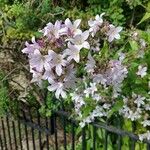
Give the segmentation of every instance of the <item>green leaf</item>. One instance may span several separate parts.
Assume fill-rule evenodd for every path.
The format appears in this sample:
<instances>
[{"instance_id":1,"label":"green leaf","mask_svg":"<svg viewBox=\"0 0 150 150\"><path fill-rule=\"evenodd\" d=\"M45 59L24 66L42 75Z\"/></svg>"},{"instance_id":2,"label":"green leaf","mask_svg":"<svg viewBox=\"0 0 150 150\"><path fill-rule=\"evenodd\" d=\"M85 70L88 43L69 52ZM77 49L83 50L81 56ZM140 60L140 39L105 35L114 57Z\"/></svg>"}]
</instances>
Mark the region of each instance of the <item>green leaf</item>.
<instances>
[{"instance_id":1,"label":"green leaf","mask_svg":"<svg viewBox=\"0 0 150 150\"><path fill-rule=\"evenodd\" d=\"M132 40L133 41L129 41L131 48L131 49L135 51L138 50L139 46L138 48L138 43L136 41Z\"/></svg>"},{"instance_id":2,"label":"green leaf","mask_svg":"<svg viewBox=\"0 0 150 150\"><path fill-rule=\"evenodd\" d=\"M150 13L148 12L146 12L142 19L140 21L137 25L138 25L150 18Z\"/></svg>"},{"instance_id":3,"label":"green leaf","mask_svg":"<svg viewBox=\"0 0 150 150\"><path fill-rule=\"evenodd\" d=\"M121 107L122 109L123 103L124 105L123 100L118 100L114 105L110 111L108 115L108 118L110 118L113 114L114 113L120 110Z\"/></svg>"},{"instance_id":4,"label":"green leaf","mask_svg":"<svg viewBox=\"0 0 150 150\"><path fill-rule=\"evenodd\" d=\"M109 55L108 56L109 49L108 44L105 40L104 43L103 47L100 52L101 52L101 54L102 58L106 58L107 59Z\"/></svg>"}]
</instances>

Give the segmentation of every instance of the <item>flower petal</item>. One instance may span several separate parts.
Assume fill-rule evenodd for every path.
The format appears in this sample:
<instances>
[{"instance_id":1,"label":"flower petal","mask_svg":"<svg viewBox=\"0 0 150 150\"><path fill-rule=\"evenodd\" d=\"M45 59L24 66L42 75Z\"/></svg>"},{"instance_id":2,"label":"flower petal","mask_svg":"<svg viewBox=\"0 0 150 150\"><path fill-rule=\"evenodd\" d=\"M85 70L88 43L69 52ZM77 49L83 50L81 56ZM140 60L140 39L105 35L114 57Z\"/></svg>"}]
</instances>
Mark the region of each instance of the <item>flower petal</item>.
<instances>
[{"instance_id":1,"label":"flower petal","mask_svg":"<svg viewBox=\"0 0 150 150\"><path fill-rule=\"evenodd\" d=\"M76 28L80 25L81 21L81 19L78 19L74 21L74 25Z\"/></svg>"},{"instance_id":2,"label":"flower petal","mask_svg":"<svg viewBox=\"0 0 150 150\"><path fill-rule=\"evenodd\" d=\"M65 21L65 25L68 27L71 27L72 25L72 23L68 17Z\"/></svg>"},{"instance_id":3,"label":"flower petal","mask_svg":"<svg viewBox=\"0 0 150 150\"><path fill-rule=\"evenodd\" d=\"M59 77L62 73L62 66L61 65L57 65L56 68L56 72Z\"/></svg>"},{"instance_id":4,"label":"flower petal","mask_svg":"<svg viewBox=\"0 0 150 150\"><path fill-rule=\"evenodd\" d=\"M86 40L82 45L84 48L89 49L90 49L90 46L88 42Z\"/></svg>"},{"instance_id":5,"label":"flower petal","mask_svg":"<svg viewBox=\"0 0 150 150\"><path fill-rule=\"evenodd\" d=\"M87 39L89 36L89 31L86 31L82 33L82 36L84 40L88 40Z\"/></svg>"}]
</instances>

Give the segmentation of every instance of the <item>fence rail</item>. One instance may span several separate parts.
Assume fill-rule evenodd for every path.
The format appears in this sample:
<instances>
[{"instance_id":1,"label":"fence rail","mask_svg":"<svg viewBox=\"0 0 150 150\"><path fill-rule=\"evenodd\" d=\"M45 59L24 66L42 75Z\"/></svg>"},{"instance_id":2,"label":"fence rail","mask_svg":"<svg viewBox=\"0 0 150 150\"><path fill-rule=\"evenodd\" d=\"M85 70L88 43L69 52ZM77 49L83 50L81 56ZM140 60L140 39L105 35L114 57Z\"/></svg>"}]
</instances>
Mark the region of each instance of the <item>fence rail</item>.
<instances>
[{"instance_id":1,"label":"fence rail","mask_svg":"<svg viewBox=\"0 0 150 150\"><path fill-rule=\"evenodd\" d=\"M9 114L1 118L0 129L0 150L99 150L103 149L105 150L109 149L109 136L115 133L115 142L114 142L117 147L114 148L114 150L127 150L122 147L123 138L128 136L130 144L128 145L129 149L133 150L137 150L136 144L139 140L138 136L130 132L122 130L118 127L108 125L102 122L94 122L89 125L92 127L93 135L89 137L88 132L86 127L82 128L79 135L77 135L78 122L73 119L69 118L68 112L62 111L58 111L53 114L50 118L46 117L42 117L37 110L32 114L30 107L27 111L21 110L17 116L13 117ZM97 141L96 135L99 129L103 129L104 137L102 141ZM145 149L150 150L150 141L144 139L143 143L145 146L141 149L143 150ZM101 146L97 147L97 144L101 142ZM90 147L89 149L88 141L90 141Z\"/></svg>"}]
</instances>

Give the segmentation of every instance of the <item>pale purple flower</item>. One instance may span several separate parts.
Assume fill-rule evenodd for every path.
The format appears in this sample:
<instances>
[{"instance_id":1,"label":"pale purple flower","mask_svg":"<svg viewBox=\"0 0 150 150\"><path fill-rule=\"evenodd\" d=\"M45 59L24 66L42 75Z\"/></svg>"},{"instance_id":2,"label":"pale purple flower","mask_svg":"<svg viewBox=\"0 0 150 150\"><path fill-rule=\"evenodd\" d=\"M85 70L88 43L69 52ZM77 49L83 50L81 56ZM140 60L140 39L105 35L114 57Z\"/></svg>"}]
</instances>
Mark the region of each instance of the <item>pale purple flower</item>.
<instances>
[{"instance_id":1,"label":"pale purple flower","mask_svg":"<svg viewBox=\"0 0 150 150\"><path fill-rule=\"evenodd\" d=\"M134 101L135 105L136 103L138 108L139 107L145 104L144 100L147 98L140 96L142 95L137 95L134 93L133 92L132 96L135 100Z\"/></svg>"},{"instance_id":2,"label":"pale purple flower","mask_svg":"<svg viewBox=\"0 0 150 150\"><path fill-rule=\"evenodd\" d=\"M90 19L88 22L88 24L90 27L89 32L90 30L92 36L93 38L96 33L100 28L103 22L102 16L106 13L102 13L101 15L96 15L95 20Z\"/></svg>"},{"instance_id":3,"label":"pale purple flower","mask_svg":"<svg viewBox=\"0 0 150 150\"><path fill-rule=\"evenodd\" d=\"M80 49L84 48L89 49L90 49L90 45L89 44L86 40L88 39L89 35L89 31L86 31L81 34L76 35L74 38L68 39L69 40L75 45L76 45L77 48Z\"/></svg>"},{"instance_id":4,"label":"pale purple flower","mask_svg":"<svg viewBox=\"0 0 150 150\"><path fill-rule=\"evenodd\" d=\"M53 80L55 79L55 76L51 68L47 69L46 69L42 77L43 80L50 80L48 81Z\"/></svg>"},{"instance_id":5,"label":"pale purple flower","mask_svg":"<svg viewBox=\"0 0 150 150\"><path fill-rule=\"evenodd\" d=\"M49 56L52 58L51 63L54 68L55 66L55 70L58 76L60 76L61 75L63 71L62 67L63 67L67 65L67 61L65 60L63 55L55 53L54 51L50 50L49 52Z\"/></svg>"},{"instance_id":6,"label":"pale purple flower","mask_svg":"<svg viewBox=\"0 0 150 150\"><path fill-rule=\"evenodd\" d=\"M85 105L85 103L82 97L82 95L78 94L75 92L70 94L71 98L74 103L75 111L80 117L82 117L81 110L80 110L83 105Z\"/></svg>"},{"instance_id":7,"label":"pale purple flower","mask_svg":"<svg viewBox=\"0 0 150 150\"><path fill-rule=\"evenodd\" d=\"M106 35L108 36L108 41L111 42L115 39L120 39L119 31L120 33L122 29L122 27L116 27L113 25L109 25L109 30Z\"/></svg>"},{"instance_id":8,"label":"pale purple flower","mask_svg":"<svg viewBox=\"0 0 150 150\"><path fill-rule=\"evenodd\" d=\"M149 104L145 104L147 105L144 105L145 110L150 111L150 105Z\"/></svg>"},{"instance_id":9,"label":"pale purple flower","mask_svg":"<svg viewBox=\"0 0 150 150\"><path fill-rule=\"evenodd\" d=\"M103 84L105 88L106 85L107 80L105 78L102 74L94 74L93 77L93 82L102 84L102 86Z\"/></svg>"},{"instance_id":10,"label":"pale purple flower","mask_svg":"<svg viewBox=\"0 0 150 150\"><path fill-rule=\"evenodd\" d=\"M127 68L121 64L121 61L116 60L112 60L109 62L109 66L110 68L106 70L105 75L106 80L107 78L107 84L110 85L117 85L121 84L125 77L126 79L127 75L127 72L128 74Z\"/></svg>"},{"instance_id":11,"label":"pale purple flower","mask_svg":"<svg viewBox=\"0 0 150 150\"><path fill-rule=\"evenodd\" d=\"M101 51L100 50L100 40L98 38L97 40L93 40L92 45L90 49L95 52Z\"/></svg>"},{"instance_id":12,"label":"pale purple flower","mask_svg":"<svg viewBox=\"0 0 150 150\"><path fill-rule=\"evenodd\" d=\"M102 107L105 109L109 110L111 106L110 104L105 103L105 105L104 103Z\"/></svg>"},{"instance_id":13,"label":"pale purple flower","mask_svg":"<svg viewBox=\"0 0 150 150\"><path fill-rule=\"evenodd\" d=\"M68 56L67 59L68 61L75 60L78 64L80 60L80 56L79 52L80 54L80 50L77 46L70 44L72 43L68 43L68 49L65 50L63 54L64 56Z\"/></svg>"},{"instance_id":14,"label":"pale purple flower","mask_svg":"<svg viewBox=\"0 0 150 150\"><path fill-rule=\"evenodd\" d=\"M49 83L52 84L47 87L49 91L54 92L55 90L55 95L57 99L59 99L61 95L62 98L66 98L67 97L66 92L64 88L64 86L62 82L58 82L52 81Z\"/></svg>"},{"instance_id":15,"label":"pale purple flower","mask_svg":"<svg viewBox=\"0 0 150 150\"><path fill-rule=\"evenodd\" d=\"M144 39L140 39L140 45L142 49L146 47L146 43Z\"/></svg>"},{"instance_id":16,"label":"pale purple flower","mask_svg":"<svg viewBox=\"0 0 150 150\"><path fill-rule=\"evenodd\" d=\"M118 97L120 92L121 92L122 83L123 81L127 76L128 71L126 67L121 64L121 61L116 60L113 60L109 61L109 67L106 71L104 75L106 80L107 80L106 85L111 85L113 88L113 97Z\"/></svg>"},{"instance_id":17,"label":"pale purple flower","mask_svg":"<svg viewBox=\"0 0 150 150\"><path fill-rule=\"evenodd\" d=\"M100 106L96 106L96 107L91 114L91 116L94 120L95 117L100 117L107 116L107 112L103 109L104 108Z\"/></svg>"},{"instance_id":18,"label":"pale purple flower","mask_svg":"<svg viewBox=\"0 0 150 150\"><path fill-rule=\"evenodd\" d=\"M88 97L90 96L91 92L91 88L86 88L84 91L85 96Z\"/></svg>"},{"instance_id":19,"label":"pale purple flower","mask_svg":"<svg viewBox=\"0 0 150 150\"><path fill-rule=\"evenodd\" d=\"M29 60L30 66L31 68L35 68L36 71L41 72L43 71L44 67L49 67L50 66L48 62L50 61L49 55L47 55L43 56L40 52L40 51L36 49L33 54L30 55L30 59Z\"/></svg>"},{"instance_id":20,"label":"pale purple flower","mask_svg":"<svg viewBox=\"0 0 150 150\"><path fill-rule=\"evenodd\" d=\"M89 73L93 73L94 72L94 68L96 63L93 57L92 58L90 51L88 55L88 60L86 64L85 70Z\"/></svg>"},{"instance_id":21,"label":"pale purple flower","mask_svg":"<svg viewBox=\"0 0 150 150\"><path fill-rule=\"evenodd\" d=\"M60 31L60 34L64 35L62 34L65 34L69 36L74 36L78 34L81 34L83 32L79 29L78 28L81 22L81 19L78 19L76 20L72 23L68 17L65 21L65 23L64 28L60 29L59 33Z\"/></svg>"},{"instance_id":22,"label":"pale purple flower","mask_svg":"<svg viewBox=\"0 0 150 150\"><path fill-rule=\"evenodd\" d=\"M98 91L97 90L96 83L90 83L91 93L93 96L94 92Z\"/></svg>"},{"instance_id":23,"label":"pale purple flower","mask_svg":"<svg viewBox=\"0 0 150 150\"><path fill-rule=\"evenodd\" d=\"M150 120L145 120L141 122L143 123L142 124L144 127L149 126L150 126Z\"/></svg>"},{"instance_id":24,"label":"pale purple flower","mask_svg":"<svg viewBox=\"0 0 150 150\"><path fill-rule=\"evenodd\" d=\"M103 98L98 94L97 93L93 95L92 98L97 101L101 100Z\"/></svg>"},{"instance_id":25,"label":"pale purple flower","mask_svg":"<svg viewBox=\"0 0 150 150\"><path fill-rule=\"evenodd\" d=\"M61 21L56 21L54 25L51 23L51 22L46 25L46 28L45 26L43 30L40 31L42 32L44 36L47 36L50 40L54 41L53 40L59 39L60 35L59 30L61 29L62 23Z\"/></svg>"},{"instance_id":26,"label":"pale purple flower","mask_svg":"<svg viewBox=\"0 0 150 150\"><path fill-rule=\"evenodd\" d=\"M145 139L150 140L150 132L148 130L147 132L139 135L140 142L141 141L143 141Z\"/></svg>"},{"instance_id":27,"label":"pale purple flower","mask_svg":"<svg viewBox=\"0 0 150 150\"><path fill-rule=\"evenodd\" d=\"M84 92L87 98L88 97L90 97L88 96L95 94L93 93L97 91L96 83L90 83L90 87L86 88L84 91Z\"/></svg>"},{"instance_id":28,"label":"pale purple flower","mask_svg":"<svg viewBox=\"0 0 150 150\"><path fill-rule=\"evenodd\" d=\"M132 112L134 111L130 110L128 116L126 117L132 120L130 121L134 121L141 118L141 112L142 112L140 108L137 108L136 111Z\"/></svg>"},{"instance_id":29,"label":"pale purple flower","mask_svg":"<svg viewBox=\"0 0 150 150\"><path fill-rule=\"evenodd\" d=\"M65 76L64 81L68 81L72 79L72 78L76 78L75 75L76 71L76 67L75 69L73 64L70 65L69 64L66 68Z\"/></svg>"},{"instance_id":30,"label":"pale purple flower","mask_svg":"<svg viewBox=\"0 0 150 150\"><path fill-rule=\"evenodd\" d=\"M118 53L119 57L119 61L121 61L122 62L125 58L125 54L121 52Z\"/></svg>"},{"instance_id":31,"label":"pale purple flower","mask_svg":"<svg viewBox=\"0 0 150 150\"><path fill-rule=\"evenodd\" d=\"M21 51L26 54L30 54L29 55L34 53L34 52L37 48L39 50L41 48L39 44L35 41L35 37L32 37L32 44L29 44L27 41L25 42L26 48L25 48Z\"/></svg>"},{"instance_id":32,"label":"pale purple flower","mask_svg":"<svg viewBox=\"0 0 150 150\"><path fill-rule=\"evenodd\" d=\"M93 118L100 117L107 116L107 112L101 107L100 106L96 106L96 108L91 112L89 116L83 119L79 124L82 129L86 124L92 123L91 122L95 119Z\"/></svg>"},{"instance_id":33,"label":"pale purple flower","mask_svg":"<svg viewBox=\"0 0 150 150\"><path fill-rule=\"evenodd\" d=\"M86 124L88 124L92 122L92 120L90 116L89 116L87 117L80 122L79 124L82 129Z\"/></svg>"},{"instance_id":34,"label":"pale purple flower","mask_svg":"<svg viewBox=\"0 0 150 150\"><path fill-rule=\"evenodd\" d=\"M65 86L67 89L70 88L72 89L75 88L77 79L75 75L76 71L76 67L75 69L73 64L68 66L67 65L65 73L65 77L63 81L65 82Z\"/></svg>"},{"instance_id":35,"label":"pale purple flower","mask_svg":"<svg viewBox=\"0 0 150 150\"><path fill-rule=\"evenodd\" d=\"M42 84L42 73L41 72L37 72L33 70L31 70L32 76L31 84L32 83L37 83L41 88Z\"/></svg>"},{"instance_id":36,"label":"pale purple flower","mask_svg":"<svg viewBox=\"0 0 150 150\"><path fill-rule=\"evenodd\" d=\"M147 75L147 67L142 67L144 66L140 65L138 67L138 72L136 74L140 76L142 77L140 78L142 78Z\"/></svg>"}]
</instances>

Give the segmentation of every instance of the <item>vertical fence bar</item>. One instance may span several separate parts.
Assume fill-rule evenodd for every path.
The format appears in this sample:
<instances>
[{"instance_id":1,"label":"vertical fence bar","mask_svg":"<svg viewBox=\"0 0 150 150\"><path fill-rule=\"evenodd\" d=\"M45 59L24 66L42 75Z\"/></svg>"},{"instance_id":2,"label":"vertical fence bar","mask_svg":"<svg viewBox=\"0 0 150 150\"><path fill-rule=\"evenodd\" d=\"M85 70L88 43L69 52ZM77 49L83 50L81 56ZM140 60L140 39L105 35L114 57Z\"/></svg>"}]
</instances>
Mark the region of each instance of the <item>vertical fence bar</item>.
<instances>
[{"instance_id":1,"label":"vertical fence bar","mask_svg":"<svg viewBox=\"0 0 150 150\"><path fill-rule=\"evenodd\" d=\"M21 125L19 112L20 114L21 110L18 104L17 120L17 123L19 136L19 141L18 141L20 145L20 150L23 150L22 137L22 132Z\"/></svg>"},{"instance_id":2,"label":"vertical fence bar","mask_svg":"<svg viewBox=\"0 0 150 150\"><path fill-rule=\"evenodd\" d=\"M46 144L47 150L49 150L49 137L47 133L46 135ZM47 130L49 129L48 126L48 120L46 116L45 121L45 122Z\"/></svg>"},{"instance_id":3,"label":"vertical fence bar","mask_svg":"<svg viewBox=\"0 0 150 150\"><path fill-rule=\"evenodd\" d=\"M3 150L3 145L1 133L0 134L0 146L1 150Z\"/></svg>"},{"instance_id":4,"label":"vertical fence bar","mask_svg":"<svg viewBox=\"0 0 150 150\"><path fill-rule=\"evenodd\" d=\"M147 150L150 150L150 144L147 144Z\"/></svg>"},{"instance_id":5,"label":"vertical fence bar","mask_svg":"<svg viewBox=\"0 0 150 150\"><path fill-rule=\"evenodd\" d=\"M121 137L122 136L118 135L118 143L117 141L118 145L118 150L121 150Z\"/></svg>"},{"instance_id":6,"label":"vertical fence bar","mask_svg":"<svg viewBox=\"0 0 150 150\"><path fill-rule=\"evenodd\" d=\"M104 143L104 150L107 150L108 148L108 132L105 128L105 132ZM106 121L106 125L108 125L108 118Z\"/></svg>"},{"instance_id":7,"label":"vertical fence bar","mask_svg":"<svg viewBox=\"0 0 150 150\"><path fill-rule=\"evenodd\" d=\"M64 142L64 149L66 150L67 148L66 133L66 118L62 116L63 126L63 130Z\"/></svg>"},{"instance_id":8,"label":"vertical fence bar","mask_svg":"<svg viewBox=\"0 0 150 150\"><path fill-rule=\"evenodd\" d=\"M25 134L26 138L26 142L27 150L29 150L29 145L28 136L28 132L27 125L25 123L24 126ZM22 109L24 120L27 121L26 116L24 111Z\"/></svg>"},{"instance_id":9,"label":"vertical fence bar","mask_svg":"<svg viewBox=\"0 0 150 150\"><path fill-rule=\"evenodd\" d=\"M135 140L133 139L131 139L131 150L135 150ZM135 128L135 122L132 122L132 131L134 134Z\"/></svg>"},{"instance_id":10,"label":"vertical fence bar","mask_svg":"<svg viewBox=\"0 0 150 150\"><path fill-rule=\"evenodd\" d=\"M51 128L50 127L51 131L51 134L54 134L55 130L54 124L55 120L54 121L54 116L53 114L50 118L50 122Z\"/></svg>"},{"instance_id":11,"label":"vertical fence bar","mask_svg":"<svg viewBox=\"0 0 150 150\"><path fill-rule=\"evenodd\" d=\"M57 121L56 114L54 114L54 128L55 140L55 146L56 150L58 150L58 146L57 135Z\"/></svg>"},{"instance_id":12,"label":"vertical fence bar","mask_svg":"<svg viewBox=\"0 0 150 150\"><path fill-rule=\"evenodd\" d=\"M35 144L34 129L35 128L31 127L32 140L33 150L35 150L36 149ZM29 114L31 123L33 123L33 120L30 108L29 109Z\"/></svg>"},{"instance_id":13,"label":"vertical fence bar","mask_svg":"<svg viewBox=\"0 0 150 150\"><path fill-rule=\"evenodd\" d=\"M118 150L121 150L121 135L118 135L117 146L118 144ZM118 128L120 129L121 128L121 124L120 117L118 117L117 121L118 119Z\"/></svg>"},{"instance_id":14,"label":"vertical fence bar","mask_svg":"<svg viewBox=\"0 0 150 150\"><path fill-rule=\"evenodd\" d=\"M21 124L19 118L18 119L18 125L19 137L20 149L23 150L22 141L21 128Z\"/></svg>"},{"instance_id":15,"label":"vertical fence bar","mask_svg":"<svg viewBox=\"0 0 150 150\"><path fill-rule=\"evenodd\" d=\"M44 102L47 108L47 100L48 94L48 90L46 90L44 96ZM49 150L49 136L46 132L46 144L47 150ZM48 130L49 129L48 126L48 121L47 117L45 117L45 121L46 129Z\"/></svg>"},{"instance_id":16,"label":"vertical fence bar","mask_svg":"<svg viewBox=\"0 0 150 150\"><path fill-rule=\"evenodd\" d=\"M86 137L85 126L82 130L82 150L86 150Z\"/></svg>"},{"instance_id":17,"label":"vertical fence bar","mask_svg":"<svg viewBox=\"0 0 150 150\"><path fill-rule=\"evenodd\" d=\"M40 150L42 150L42 144L41 135L41 131L39 131L38 134L39 144ZM37 113L38 125L41 126L41 121L39 111L37 109Z\"/></svg>"},{"instance_id":18,"label":"vertical fence bar","mask_svg":"<svg viewBox=\"0 0 150 150\"><path fill-rule=\"evenodd\" d=\"M135 142L132 138L131 141L131 150L135 150Z\"/></svg>"},{"instance_id":19,"label":"vertical fence bar","mask_svg":"<svg viewBox=\"0 0 150 150\"><path fill-rule=\"evenodd\" d=\"M109 131L105 130L105 135L104 139L105 137L104 142L104 150L107 150L108 146L108 132Z\"/></svg>"},{"instance_id":20,"label":"vertical fence bar","mask_svg":"<svg viewBox=\"0 0 150 150\"><path fill-rule=\"evenodd\" d=\"M6 120L7 126L8 136L10 148L10 150L12 150L12 144L10 131L10 127L9 120L8 116L6 116Z\"/></svg>"},{"instance_id":21,"label":"vertical fence bar","mask_svg":"<svg viewBox=\"0 0 150 150\"><path fill-rule=\"evenodd\" d=\"M96 128L97 127L93 126L93 150L97 149L96 148Z\"/></svg>"},{"instance_id":22,"label":"vertical fence bar","mask_svg":"<svg viewBox=\"0 0 150 150\"><path fill-rule=\"evenodd\" d=\"M71 124L72 130L71 128L72 132L71 130L72 134L71 132L72 138L72 150L75 150L75 128L74 130L75 126L73 122L71 122Z\"/></svg>"},{"instance_id":23,"label":"vertical fence bar","mask_svg":"<svg viewBox=\"0 0 150 150\"><path fill-rule=\"evenodd\" d=\"M15 146L15 150L19 149L18 148L17 144L16 133L15 123L16 122L12 121L12 125L14 138Z\"/></svg>"},{"instance_id":24,"label":"vertical fence bar","mask_svg":"<svg viewBox=\"0 0 150 150\"><path fill-rule=\"evenodd\" d=\"M18 126L14 120L10 121L8 116L6 116L6 119L2 118L1 119L1 123L2 129L0 132L0 150L10 150L8 149L13 150L12 142L14 139L14 142L15 150L23 150L21 130L21 124L19 118L18 121ZM60 149L58 148L57 125L57 117L55 113L53 116L53 120L50 119L51 128L51 133L55 132L54 133L55 139L55 150L56 150ZM67 133L66 128L68 121L66 117L60 115L61 118L63 123L63 127L64 145L64 150L67 150ZM71 122L71 144L72 150L75 150L75 124L72 120ZM85 126L82 130L82 150L86 150L87 147L86 142L86 129ZM96 133L97 127L93 126L93 140L91 144L94 144L91 146L93 146L92 150L96 150ZM137 140L133 139L135 137L129 136L130 140L129 145L130 143L129 147L131 150L135 150L136 145L135 145ZM29 121L26 117L26 115L24 111L22 111L23 113L23 117L26 122L26 123L30 121L33 125L33 117L30 108L29 109ZM107 131L107 129L105 129L104 149L107 150L108 148L108 134L112 131ZM31 125L31 134L32 136L33 150L37 149L36 148L35 143L35 133L34 135L35 130ZM27 150L29 150L29 144L28 137L29 137L27 125L28 124L24 124L25 128L25 132L26 140ZM118 139L115 140L118 141L114 143L116 144L117 142L117 146L116 149L121 150L121 140L122 136L120 135L118 135ZM39 142L40 150L43 150L42 145L42 131L39 130ZM39 128L43 122L42 122L40 117L41 117L38 111L37 109L37 116ZM44 133L46 134L47 150L49 150L49 140L48 133ZM48 124L48 120L46 116L45 121L45 125L47 130L49 126ZM135 130L135 124L133 121L132 128L132 132L136 131ZM120 120L118 120L118 126L119 130L121 128L120 124ZM150 143L149 145L147 141L147 150L150 150ZM17 138L16 134L19 133L19 140L17 140ZM18 145L20 141L20 147L18 147ZM12 131L12 138L11 135L11 129ZM10 125L10 123L12 125L12 129ZM6 127L5 124L5 119L6 121ZM19 129L16 129L16 125L18 128ZM8 137L7 135L8 132ZM8 143L7 141L8 138ZM6 130L7 128L7 132Z\"/></svg>"},{"instance_id":25,"label":"vertical fence bar","mask_svg":"<svg viewBox=\"0 0 150 150\"><path fill-rule=\"evenodd\" d=\"M6 136L4 123L3 118L1 118L2 128L3 132L3 136L4 140L5 150L9 149L7 147L7 143Z\"/></svg>"}]
</instances>

